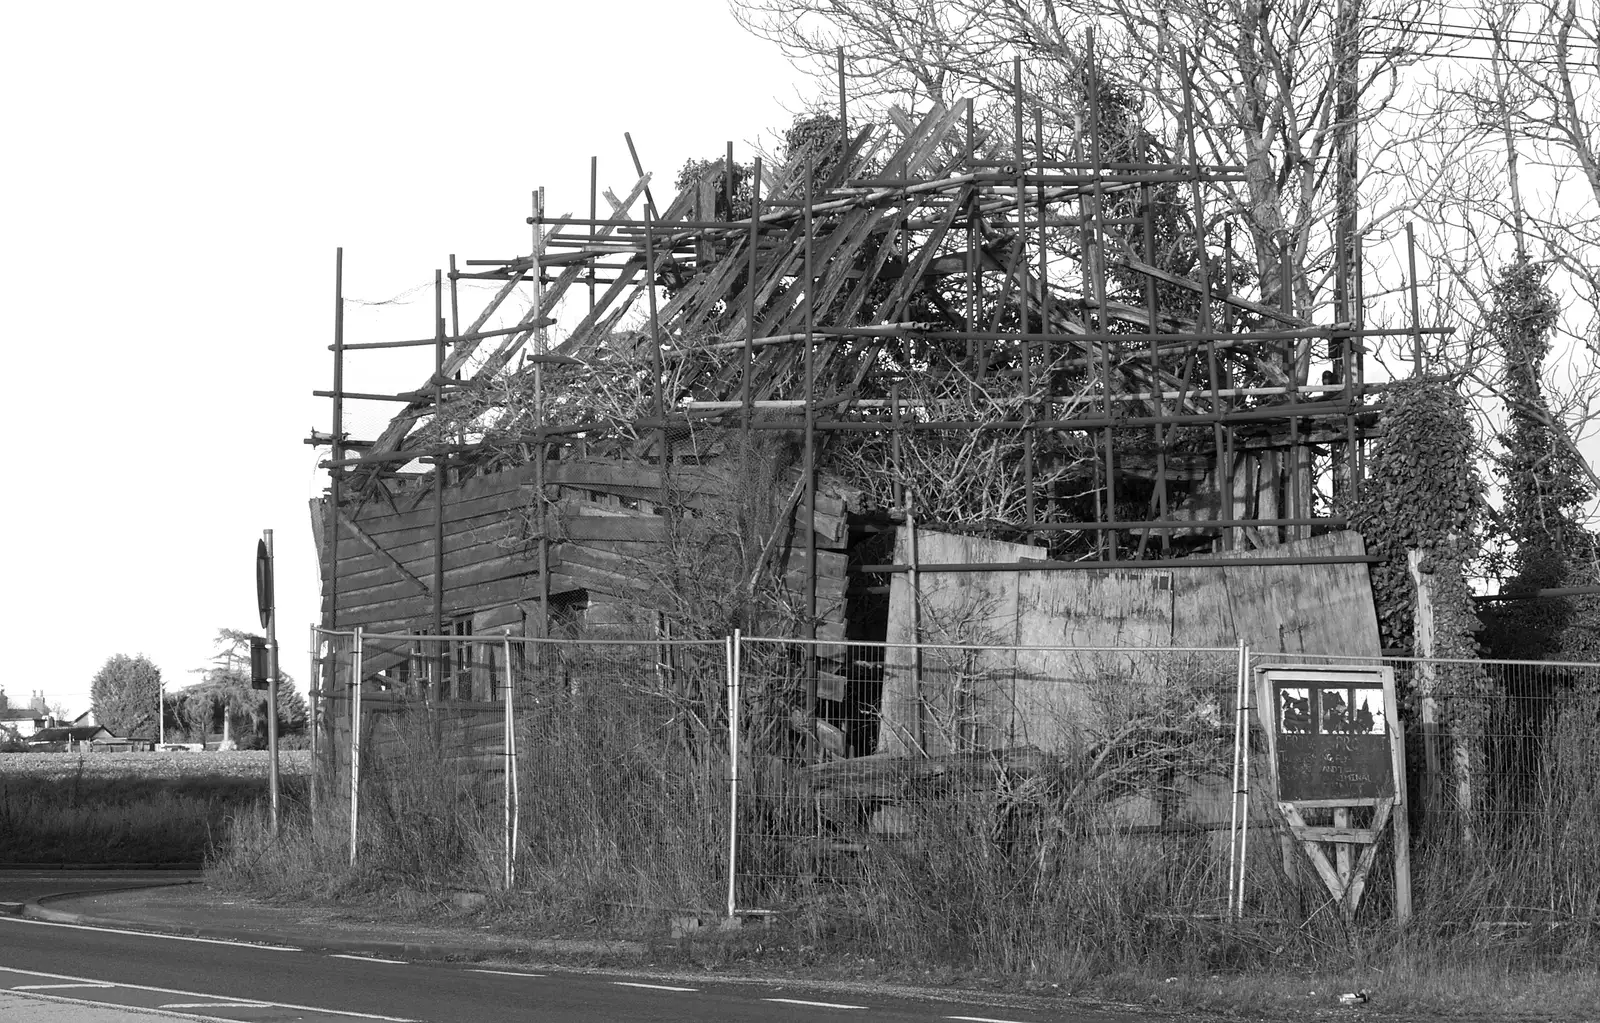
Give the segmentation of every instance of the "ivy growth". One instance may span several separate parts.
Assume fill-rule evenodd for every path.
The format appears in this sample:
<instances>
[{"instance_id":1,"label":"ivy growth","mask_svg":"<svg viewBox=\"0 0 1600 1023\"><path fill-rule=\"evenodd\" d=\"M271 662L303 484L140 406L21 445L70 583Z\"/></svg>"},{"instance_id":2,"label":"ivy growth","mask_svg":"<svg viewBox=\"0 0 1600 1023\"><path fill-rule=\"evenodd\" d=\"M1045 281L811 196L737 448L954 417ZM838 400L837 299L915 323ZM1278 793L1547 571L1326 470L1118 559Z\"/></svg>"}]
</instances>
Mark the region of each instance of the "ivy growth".
<instances>
[{"instance_id":1,"label":"ivy growth","mask_svg":"<svg viewBox=\"0 0 1600 1023\"><path fill-rule=\"evenodd\" d=\"M1552 414L1542 385L1543 367L1559 317L1559 303L1547 283L1548 267L1522 258L1505 267L1495 284L1488 333L1503 358L1502 391L1507 408L1507 423L1493 464L1504 488L1503 529L1513 551L1508 558L1490 563L1490 569L1508 576L1504 589L1510 593L1591 582L1586 567L1595 555L1595 539L1579 521L1580 508L1594 495L1587 474L1563 423ZM1504 602L1489 615L1488 641L1497 656L1543 658L1559 651L1574 653L1592 646L1592 629L1575 628L1574 616L1592 616L1592 610L1571 599L1528 599Z\"/></svg>"},{"instance_id":2,"label":"ivy growth","mask_svg":"<svg viewBox=\"0 0 1600 1023\"><path fill-rule=\"evenodd\" d=\"M736 221L749 219L752 206L752 168L736 161L731 163L732 185L730 190L725 171L726 157L706 160L689 159L680 170L675 182L676 189L681 192L703 181L711 185L713 194L713 208L699 210L698 220ZM730 192L732 200L731 208L729 204Z\"/></svg>"},{"instance_id":3,"label":"ivy growth","mask_svg":"<svg viewBox=\"0 0 1600 1023\"><path fill-rule=\"evenodd\" d=\"M1483 485L1476 468L1476 439L1465 400L1450 384L1433 378L1402 381L1389 391L1384 435L1374 450L1359 504L1352 511L1352 524L1365 537L1369 553L1383 559L1372 566L1371 577L1383 646L1410 649L1414 644L1414 588L1408 572L1408 551L1425 552L1424 570L1435 574L1435 657L1476 657L1476 645L1471 635L1479 626L1461 567L1475 551Z\"/></svg>"}]
</instances>

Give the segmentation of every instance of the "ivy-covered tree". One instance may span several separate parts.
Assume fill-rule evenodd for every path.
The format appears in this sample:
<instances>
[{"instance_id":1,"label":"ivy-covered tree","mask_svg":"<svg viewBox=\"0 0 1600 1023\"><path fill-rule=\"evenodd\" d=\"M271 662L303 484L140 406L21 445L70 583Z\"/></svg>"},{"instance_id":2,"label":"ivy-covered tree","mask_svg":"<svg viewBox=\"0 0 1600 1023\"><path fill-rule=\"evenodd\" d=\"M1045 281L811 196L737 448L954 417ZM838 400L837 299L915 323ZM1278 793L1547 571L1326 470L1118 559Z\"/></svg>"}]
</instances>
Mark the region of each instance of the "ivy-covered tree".
<instances>
[{"instance_id":1,"label":"ivy-covered tree","mask_svg":"<svg viewBox=\"0 0 1600 1023\"><path fill-rule=\"evenodd\" d=\"M1423 378L1400 382L1389 391L1385 430L1370 459L1368 479L1351 521L1367 541L1368 552L1383 559L1370 570L1383 645L1447 661L1417 666L1408 679L1407 702L1420 714L1423 736L1423 804L1431 809L1443 808L1445 764L1452 779L1453 805L1459 815L1461 840L1471 845L1485 770L1485 713L1491 693L1482 670L1469 662L1478 655L1475 635L1481 628L1464 567L1475 559L1479 547L1483 484L1476 468L1478 446L1465 399L1450 382ZM1416 616L1424 591L1432 621L1425 635L1419 635Z\"/></svg>"},{"instance_id":2,"label":"ivy-covered tree","mask_svg":"<svg viewBox=\"0 0 1600 1023\"><path fill-rule=\"evenodd\" d=\"M98 722L118 736L147 739L158 739L157 709L161 696L161 675L158 667L144 655L117 654L108 658L93 678L91 685L91 704Z\"/></svg>"},{"instance_id":3,"label":"ivy-covered tree","mask_svg":"<svg viewBox=\"0 0 1600 1023\"><path fill-rule=\"evenodd\" d=\"M1521 255L1502 271L1493 289L1488 331L1503 364L1501 393L1506 405L1506 426L1498 439L1500 447L1493 464L1503 491L1502 529L1510 554L1490 563L1504 578L1504 592L1515 593L1594 582L1592 566L1597 540L1581 521L1582 509L1595 492L1569 432L1551 409L1541 379L1560 315L1560 304L1547 282L1549 268ZM1487 643L1498 656L1540 659L1562 653L1582 653L1595 644L1587 629L1572 629L1575 614L1583 614L1582 602L1567 598L1504 600L1488 614Z\"/></svg>"},{"instance_id":4,"label":"ivy-covered tree","mask_svg":"<svg viewBox=\"0 0 1600 1023\"><path fill-rule=\"evenodd\" d=\"M1351 523L1365 538L1369 554L1384 559L1370 569L1383 646L1411 650L1413 643L1415 593L1408 569L1408 552L1421 550L1432 560L1440 582L1435 592L1442 603L1435 607L1438 656L1473 657L1477 653L1471 634L1478 626L1462 568L1477 552L1483 483L1476 469L1478 446L1465 399L1448 382L1426 379L1400 381L1389 392L1384 434L1372 453L1359 505L1352 510Z\"/></svg>"}]
</instances>

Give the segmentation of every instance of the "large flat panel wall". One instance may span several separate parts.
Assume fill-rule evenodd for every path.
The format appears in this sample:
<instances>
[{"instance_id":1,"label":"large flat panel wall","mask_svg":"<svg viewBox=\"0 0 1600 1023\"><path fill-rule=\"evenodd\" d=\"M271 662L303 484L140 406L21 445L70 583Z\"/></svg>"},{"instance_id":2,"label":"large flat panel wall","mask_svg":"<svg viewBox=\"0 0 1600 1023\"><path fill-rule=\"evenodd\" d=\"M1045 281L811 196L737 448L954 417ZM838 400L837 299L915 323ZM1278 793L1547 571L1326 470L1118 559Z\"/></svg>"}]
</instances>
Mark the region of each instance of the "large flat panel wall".
<instances>
[{"instance_id":1,"label":"large flat panel wall","mask_svg":"<svg viewBox=\"0 0 1600 1023\"><path fill-rule=\"evenodd\" d=\"M1096 730L1115 702L1142 687L1173 684L1178 675L1222 682L1232 669L1227 655L1178 655L1173 647L1232 647L1242 640L1258 651L1378 656L1381 643L1366 564L1352 563L1141 569L1129 567L1065 571L921 572L913 605L910 575L898 573L891 583L888 640L892 643L952 644L949 649L887 651L879 752L939 754L964 749L1052 743L1073 727ZM919 535L917 560L921 565L1016 561L1044 557L1040 549L925 531ZM1250 552L1230 552L1229 558L1285 558L1364 554L1364 542L1355 532L1338 532ZM1055 651L953 649L961 644L1001 647L1068 647ZM911 562L904 536L897 541L896 562Z\"/></svg>"}]
</instances>

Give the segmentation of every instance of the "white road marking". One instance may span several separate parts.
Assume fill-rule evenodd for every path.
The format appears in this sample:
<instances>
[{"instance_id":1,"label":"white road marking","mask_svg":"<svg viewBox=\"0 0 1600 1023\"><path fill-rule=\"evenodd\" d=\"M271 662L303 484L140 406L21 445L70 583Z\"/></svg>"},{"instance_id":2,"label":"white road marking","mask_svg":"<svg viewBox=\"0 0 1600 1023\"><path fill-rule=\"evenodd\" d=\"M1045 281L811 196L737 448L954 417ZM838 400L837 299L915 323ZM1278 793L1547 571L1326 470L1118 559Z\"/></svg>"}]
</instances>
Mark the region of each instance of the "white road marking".
<instances>
[{"instance_id":1,"label":"white road marking","mask_svg":"<svg viewBox=\"0 0 1600 1023\"><path fill-rule=\"evenodd\" d=\"M216 1008L271 1007L272 1003L256 1001L237 1000L233 1001L184 1002L162 1004L158 1008L167 1009Z\"/></svg>"},{"instance_id":2,"label":"white road marking","mask_svg":"<svg viewBox=\"0 0 1600 1023\"><path fill-rule=\"evenodd\" d=\"M378 958L373 956L369 956L356 954L329 954L329 957L368 962L403 965L408 965L407 961Z\"/></svg>"},{"instance_id":3,"label":"white road marking","mask_svg":"<svg viewBox=\"0 0 1600 1023\"><path fill-rule=\"evenodd\" d=\"M0 966L0 973L57 980L78 982L100 987L111 987L204 999L224 999L230 997L213 993L174 989L119 982L99 981L94 979ZM272 1002L261 1002L261 1006L288 1009L361 1019L385 1021L389 1023L420 1023L412 1019L292 1003ZM84 1004L109 1005L125 1009L131 1007L114 1003L84 1002ZM35 997L61 999L65 996L39 994Z\"/></svg>"},{"instance_id":4,"label":"white road marking","mask_svg":"<svg viewBox=\"0 0 1600 1023\"><path fill-rule=\"evenodd\" d=\"M154 932L35 920L0 915L0 922L17 923L28 925L84 930L106 933L151 938L223 945L241 948L277 951L302 951L296 947L180 935L176 935Z\"/></svg>"},{"instance_id":5,"label":"white road marking","mask_svg":"<svg viewBox=\"0 0 1600 1023\"><path fill-rule=\"evenodd\" d=\"M135 1013L197 1021L204 1023L241 1023L237 1018L226 1018L187 1012L172 1012L124 1003L100 1001L45 993L31 992L20 997L43 1000L64 1005L99 1007L121 1010L125 1013Z\"/></svg>"},{"instance_id":6,"label":"white road marking","mask_svg":"<svg viewBox=\"0 0 1600 1023\"><path fill-rule=\"evenodd\" d=\"M8 990L25 991L80 988L110 988L116 986L108 983L86 982L78 983L39 984L31 985L19 985L13 986Z\"/></svg>"},{"instance_id":7,"label":"white road marking","mask_svg":"<svg viewBox=\"0 0 1600 1023\"><path fill-rule=\"evenodd\" d=\"M968 1023L1022 1023L1022 1021L1010 1020L996 1018L967 1016L947 1016L946 1019L962 1021L968 1021Z\"/></svg>"},{"instance_id":8,"label":"white road marking","mask_svg":"<svg viewBox=\"0 0 1600 1023\"><path fill-rule=\"evenodd\" d=\"M763 998L764 1001L799 1005L813 1007L839 1009L865 1009L865 1006L782 998Z\"/></svg>"},{"instance_id":9,"label":"white road marking","mask_svg":"<svg viewBox=\"0 0 1600 1023\"><path fill-rule=\"evenodd\" d=\"M677 992L694 992L699 989L694 988L635 982L612 981L613 985L626 987Z\"/></svg>"},{"instance_id":10,"label":"white road marking","mask_svg":"<svg viewBox=\"0 0 1600 1023\"><path fill-rule=\"evenodd\" d=\"M547 975L520 972L477 968L469 968L468 972L473 972L487 974L533 978L542 978Z\"/></svg>"}]
</instances>

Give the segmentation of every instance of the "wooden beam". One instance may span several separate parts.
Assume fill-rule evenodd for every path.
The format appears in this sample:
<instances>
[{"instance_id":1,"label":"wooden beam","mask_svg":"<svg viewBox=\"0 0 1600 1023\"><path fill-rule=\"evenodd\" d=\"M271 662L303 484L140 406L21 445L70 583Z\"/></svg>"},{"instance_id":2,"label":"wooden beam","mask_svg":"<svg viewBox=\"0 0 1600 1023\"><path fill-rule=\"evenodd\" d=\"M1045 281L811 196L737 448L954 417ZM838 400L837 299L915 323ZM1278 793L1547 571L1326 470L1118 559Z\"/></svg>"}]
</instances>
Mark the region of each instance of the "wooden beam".
<instances>
[{"instance_id":1,"label":"wooden beam","mask_svg":"<svg viewBox=\"0 0 1600 1023\"><path fill-rule=\"evenodd\" d=\"M1372 844L1379 840L1379 832L1373 829L1362 829L1312 826L1302 827L1295 826L1290 829L1296 838L1305 841L1332 843Z\"/></svg>"},{"instance_id":2,"label":"wooden beam","mask_svg":"<svg viewBox=\"0 0 1600 1023\"><path fill-rule=\"evenodd\" d=\"M387 563L387 565L426 595L432 595L432 589L422 580L408 570L395 557L382 547L340 510L337 514L339 523L351 534Z\"/></svg>"},{"instance_id":3,"label":"wooden beam","mask_svg":"<svg viewBox=\"0 0 1600 1023\"><path fill-rule=\"evenodd\" d=\"M1375 858L1378 846L1376 840L1362 851L1347 884L1346 909L1346 920L1352 922L1363 894L1366 881ZM1396 801L1392 798L1385 798L1379 802L1370 828L1375 835L1381 837L1389 820Z\"/></svg>"},{"instance_id":4,"label":"wooden beam","mask_svg":"<svg viewBox=\"0 0 1600 1023\"><path fill-rule=\"evenodd\" d=\"M1314 841L1302 841L1301 845L1311 863L1334 898L1342 904L1346 891L1346 882L1338 873L1318 843ZM1309 828L1295 803L1280 801L1279 808L1292 830Z\"/></svg>"},{"instance_id":5,"label":"wooden beam","mask_svg":"<svg viewBox=\"0 0 1600 1023\"><path fill-rule=\"evenodd\" d=\"M1231 295L1211 292L1213 299L1246 311L1303 327L1315 326L1310 321L1292 314ZM1122 257L1113 259L1108 262L1152 277L1165 283L1197 293L1201 291L1200 286L1196 283L1133 258Z\"/></svg>"}]
</instances>

